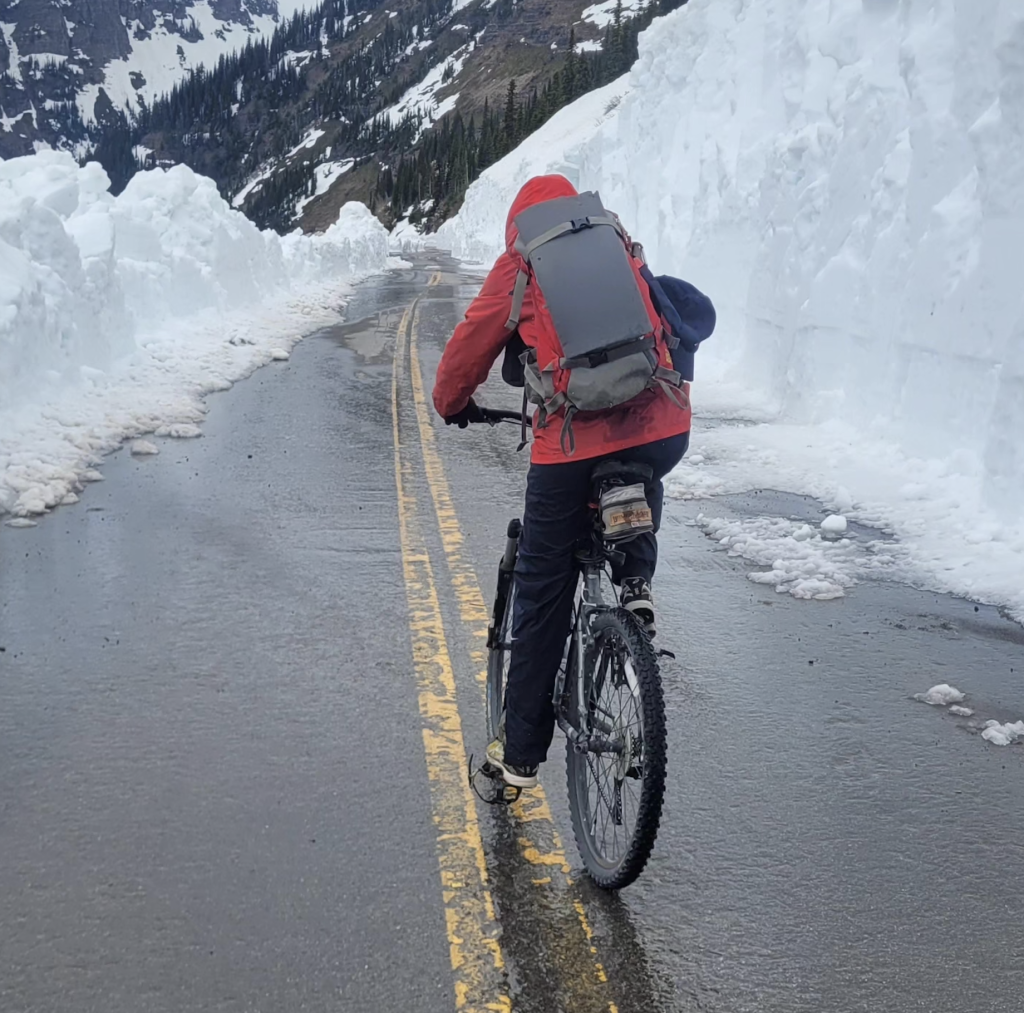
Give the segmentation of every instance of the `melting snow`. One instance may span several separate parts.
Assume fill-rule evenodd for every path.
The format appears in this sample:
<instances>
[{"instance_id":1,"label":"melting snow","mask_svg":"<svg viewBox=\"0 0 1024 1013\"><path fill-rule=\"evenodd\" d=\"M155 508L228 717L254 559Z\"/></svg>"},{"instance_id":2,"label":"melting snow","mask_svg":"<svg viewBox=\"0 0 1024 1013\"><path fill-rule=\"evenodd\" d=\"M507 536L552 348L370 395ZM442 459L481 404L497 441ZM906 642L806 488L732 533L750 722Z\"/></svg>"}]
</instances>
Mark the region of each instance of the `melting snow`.
<instances>
[{"instance_id":1,"label":"melting snow","mask_svg":"<svg viewBox=\"0 0 1024 1013\"><path fill-rule=\"evenodd\" d=\"M820 531L803 522L774 517L745 518L736 520L708 517L702 514L696 520L698 528L725 548L730 556L738 556L770 569L748 573L748 579L755 583L772 585L778 593L788 593L797 598L823 600L838 598L862 576L890 571L896 562L888 552L889 544L872 542L865 544L846 538L839 540L823 538Z\"/></svg>"}]
</instances>

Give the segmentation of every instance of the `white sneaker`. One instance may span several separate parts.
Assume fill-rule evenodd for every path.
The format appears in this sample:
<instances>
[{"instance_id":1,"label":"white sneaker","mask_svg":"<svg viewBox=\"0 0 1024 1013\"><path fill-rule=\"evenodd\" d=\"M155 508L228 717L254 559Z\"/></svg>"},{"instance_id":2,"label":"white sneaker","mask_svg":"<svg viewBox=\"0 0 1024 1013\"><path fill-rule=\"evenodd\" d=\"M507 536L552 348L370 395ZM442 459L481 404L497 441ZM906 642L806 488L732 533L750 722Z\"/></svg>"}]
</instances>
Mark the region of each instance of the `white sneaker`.
<instances>
[{"instance_id":1,"label":"white sneaker","mask_svg":"<svg viewBox=\"0 0 1024 1013\"><path fill-rule=\"evenodd\" d=\"M486 751L486 757L489 764L501 771L504 780L506 784L523 789L536 787L538 783L538 766L515 766L504 761L504 743L500 737L491 742Z\"/></svg>"},{"instance_id":2,"label":"white sneaker","mask_svg":"<svg viewBox=\"0 0 1024 1013\"><path fill-rule=\"evenodd\" d=\"M653 598L650 586L647 580L641 577L623 578L619 604L638 618L645 627L649 636L653 638L656 634L656 624Z\"/></svg>"}]
</instances>

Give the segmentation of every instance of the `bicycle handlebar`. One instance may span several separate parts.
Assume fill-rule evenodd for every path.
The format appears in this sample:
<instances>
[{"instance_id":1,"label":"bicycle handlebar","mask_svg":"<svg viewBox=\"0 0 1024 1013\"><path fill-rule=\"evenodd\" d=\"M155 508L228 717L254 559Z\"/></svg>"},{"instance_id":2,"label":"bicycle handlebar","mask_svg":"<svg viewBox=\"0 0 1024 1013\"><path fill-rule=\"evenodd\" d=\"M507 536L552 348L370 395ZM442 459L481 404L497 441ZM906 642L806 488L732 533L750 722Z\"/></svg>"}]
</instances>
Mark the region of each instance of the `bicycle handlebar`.
<instances>
[{"instance_id":1,"label":"bicycle handlebar","mask_svg":"<svg viewBox=\"0 0 1024 1013\"><path fill-rule=\"evenodd\" d=\"M518 424L522 424L524 417L520 411L489 409L481 406L480 411L482 417L480 421L492 426L500 422L508 422ZM532 427L532 421L528 415L525 420L527 427Z\"/></svg>"}]
</instances>

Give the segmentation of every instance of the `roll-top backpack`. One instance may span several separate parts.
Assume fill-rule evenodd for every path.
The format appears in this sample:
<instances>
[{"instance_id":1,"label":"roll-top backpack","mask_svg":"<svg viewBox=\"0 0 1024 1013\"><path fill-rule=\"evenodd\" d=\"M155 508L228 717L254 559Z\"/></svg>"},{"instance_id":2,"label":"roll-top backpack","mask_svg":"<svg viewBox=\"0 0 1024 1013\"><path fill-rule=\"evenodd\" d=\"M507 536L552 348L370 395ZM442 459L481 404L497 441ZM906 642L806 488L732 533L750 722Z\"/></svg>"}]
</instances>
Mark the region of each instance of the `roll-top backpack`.
<instances>
[{"instance_id":1,"label":"roll-top backpack","mask_svg":"<svg viewBox=\"0 0 1024 1013\"><path fill-rule=\"evenodd\" d=\"M643 260L640 245L632 243L616 216L605 209L597 192L590 192L541 202L523 210L513 220L517 235L507 252L520 265L506 329L516 330L527 285L531 288L536 314L538 344L522 353L525 381L524 398L539 406L538 427L544 427L553 413L564 409L560 446L568 457L576 451L571 421L578 412L602 411L626 403L647 389L660 388L682 408L690 405L679 373L672 368L670 351L677 341L644 297Z\"/></svg>"}]
</instances>

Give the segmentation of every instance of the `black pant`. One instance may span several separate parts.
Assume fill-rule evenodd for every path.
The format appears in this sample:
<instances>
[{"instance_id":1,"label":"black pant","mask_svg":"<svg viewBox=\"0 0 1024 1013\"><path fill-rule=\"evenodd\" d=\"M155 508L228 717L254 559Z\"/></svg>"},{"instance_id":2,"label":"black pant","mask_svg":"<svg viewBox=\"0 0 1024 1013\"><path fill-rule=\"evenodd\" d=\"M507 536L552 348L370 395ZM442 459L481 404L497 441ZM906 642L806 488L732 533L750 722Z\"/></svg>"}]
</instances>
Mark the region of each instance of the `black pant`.
<instances>
[{"instance_id":1,"label":"black pant","mask_svg":"<svg viewBox=\"0 0 1024 1013\"><path fill-rule=\"evenodd\" d=\"M611 459L649 464L655 473L645 488L656 532L660 526L663 501L662 479L682 458L688 446L688 432L667 439L630 448L602 457L550 465L532 464L529 471L520 552L515 571L516 598L513 619L513 639L506 697L506 760L513 765L530 766L545 761L555 725L552 698L554 683L569 630L578 576L574 555L579 538L588 531L592 470L602 460ZM617 582L626 577L653 578L657 560L656 534L648 532L622 545L627 561L612 574Z\"/></svg>"}]
</instances>

